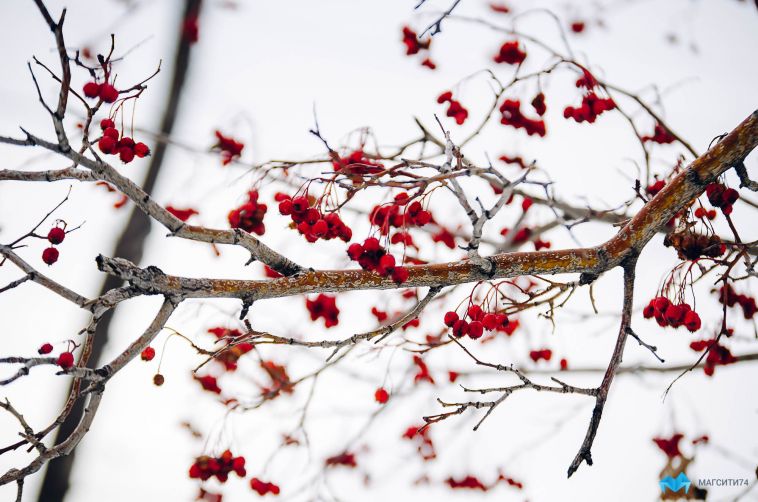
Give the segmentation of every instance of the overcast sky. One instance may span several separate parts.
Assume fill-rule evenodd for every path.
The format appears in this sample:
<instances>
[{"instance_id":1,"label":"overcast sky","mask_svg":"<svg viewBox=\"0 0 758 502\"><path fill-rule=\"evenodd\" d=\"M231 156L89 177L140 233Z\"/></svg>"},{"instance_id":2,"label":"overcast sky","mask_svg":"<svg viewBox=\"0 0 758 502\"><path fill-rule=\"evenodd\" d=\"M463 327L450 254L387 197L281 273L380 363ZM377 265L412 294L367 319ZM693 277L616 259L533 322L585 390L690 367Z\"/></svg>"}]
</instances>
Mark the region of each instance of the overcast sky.
<instances>
[{"instance_id":1,"label":"overcast sky","mask_svg":"<svg viewBox=\"0 0 758 502\"><path fill-rule=\"evenodd\" d=\"M184 342L169 339L162 369L167 383L160 389L150 384L156 365L134 362L110 382L94 426L80 446L67 501L193 500L199 485L186 477L191 460L205 450L180 424L189 421L208 438L208 451L229 446L248 458L248 473L279 483L289 501L332 496L344 500L482 499L503 500L655 500L665 458L650 439L680 431L690 438L709 433L714 446L699 449L689 477L753 478L758 460L756 366L750 363L718 369L712 379L696 370L678 383L665 401L660 398L674 375L621 376L614 384L593 451L594 466L584 466L568 481L565 472L584 436L593 402L577 396L515 395L475 433L470 430L481 415L471 414L434 427L440 458L431 466L419 462L411 446L398 439L406 427L439 410L435 398L463 399L459 388L426 388L405 399L407 353L356 348L345 371L329 371L319 380L308 421L313 457L303 449L287 451L267 462L282 433L296 425L308 388L257 411L225 417L223 407L189 378L198 359ZM381 145L401 144L417 134L413 116L432 126L437 94L452 88L474 115L487 109L492 97L484 74L464 79L491 65L490 56L504 39L481 27L451 19L433 42L432 55L439 67L433 73L402 53L400 26L427 27L430 13L449 3L439 0L414 13L415 0L247 1L207 1L174 140L202 151L211 146L216 127L245 140L245 162L308 158L322 154L322 145L310 134L315 106L321 130L334 145L346 142L354 129L371 125ZM516 9L526 3L550 6L562 20L587 19L587 33L569 38L577 56L605 79L653 99L649 85L658 86L668 123L702 153L715 135L727 132L758 107L758 12L751 3L726 0L617 1L601 12L591 2L511 2ZM547 86L549 137L539 141L495 124L467 148L475 161L516 152L546 168L563 199L613 208L629 198L641 152L620 115L604 116L591 129L562 119L562 105L578 98L570 76L564 73ZM120 82L140 81L163 60L165 67L136 106L135 123L146 130L156 130L168 86L175 33L182 2L174 0L122 2L70 0L66 24L68 46L107 50L109 32L115 33L119 53L131 50L118 69ZM603 276L595 288L600 317L582 318L591 309L585 291L560 315L557 330L533 315L521 335L479 348L489 360L524 362L528 350L548 345L578 367L604 367L615 341L621 289L619 270ZM0 3L0 135L18 135L19 124L42 137L55 137L25 67L33 54L56 67L52 38L31 1L13 0ZM93 266L96 254L110 255L128 212L111 208L116 196L91 185L76 185L58 217L85 225L61 246L61 260L45 273L86 296L96 295L103 279ZM160 203L199 208L198 224L226 227L226 213L240 201L252 178L242 168L221 168L218 157L171 147L154 195ZM34 284L0 295L1 355L32 354L41 343L75 337L88 318ZM261 279L260 265L244 267L245 252L225 248L218 260L207 246L165 239L165 230L154 225L143 262L178 275ZM28 184L0 182L0 242L12 241L65 196L70 183ZM33 426L43 427L57 414L68 382L44 368L2 390ZM264 241L310 267L347 267L343 245L331 242L312 247L294 234L273 208ZM255 304L250 315L257 328L285 335L325 336L324 330L311 324L300 299ZM315 479L313 466L344 448L376 408L372 391L382 383L402 394L352 446L371 450L359 456L360 472L337 472ZM167 325L207 344L206 328L232 322L239 302L186 302ZM160 300L144 297L119 306L105 357L115 356L148 324ZM368 308L375 304L401 305L383 293L340 294L341 324L327 336L345 335L373 328ZM634 329L672 364L694 362L690 335L660 329L637 314ZM636 306L644 305L676 262L657 238L643 254L639 267ZM438 481L471 473L491 482L499 468L526 484L523 493L502 486L486 494L453 492ZM0 168L53 169L67 164L36 151L0 145ZM264 352L299 375L319 366L326 354L293 352L286 348ZM560 43L550 16L533 14L519 28L556 45ZM613 235L613 228L589 224L575 229L580 245L597 245ZM706 333L717 325L719 311L707 284L698 289ZM755 351L754 325L743 322L730 346L736 354ZM248 500L252 495L246 481L231 479L224 487L225 501ZM655 173L668 173L678 150L663 146L654 153ZM434 357L435 368L470 368L470 360L448 352ZM254 395L255 364L229 385L244 395ZM655 364L649 353L629 341L623 364ZM457 13L498 19L479 1L463 0ZM736 206L735 219L753 240L754 216L746 206ZM13 442L18 423L0 414L1 444ZM23 465L33 457L19 453L0 456L0 471ZM118 169L139 182L148 162L140 161ZM41 473L27 479L24 500L35 500ZM549 234L557 248L576 245L564 231ZM598 385L601 374L570 377L576 385ZM0 268L0 286L19 277L11 265ZM22 254L38 266L42 243L35 243ZM713 489L714 500L730 499L739 489ZM471 130L448 123L455 141ZM0 500L12 499L16 486L0 487ZM43 92L53 96L55 86L40 73ZM431 486L411 486L425 472L434 481ZM449 214L450 225L466 223L460 211ZM535 225L550 219L548 212L529 216ZM272 209L275 186L261 191ZM442 312L435 307L426 322L438 323ZM434 251L429 257L445 260L453 256ZM459 302L469 290L459 289L453 299ZM85 83L85 74L75 73L77 85ZM755 173L755 153L746 162ZM489 375L480 382L501 382ZM745 499L758 500L758 490Z\"/></svg>"}]
</instances>

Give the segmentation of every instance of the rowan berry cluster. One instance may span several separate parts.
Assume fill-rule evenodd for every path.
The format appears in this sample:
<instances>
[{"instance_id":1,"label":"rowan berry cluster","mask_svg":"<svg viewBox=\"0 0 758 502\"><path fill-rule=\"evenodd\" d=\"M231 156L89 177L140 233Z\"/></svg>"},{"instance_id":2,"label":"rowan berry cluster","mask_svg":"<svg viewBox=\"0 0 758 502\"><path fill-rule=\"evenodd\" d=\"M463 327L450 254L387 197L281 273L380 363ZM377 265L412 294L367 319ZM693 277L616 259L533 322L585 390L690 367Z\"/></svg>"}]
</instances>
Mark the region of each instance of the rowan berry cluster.
<instances>
[{"instance_id":1,"label":"rowan berry cluster","mask_svg":"<svg viewBox=\"0 0 758 502\"><path fill-rule=\"evenodd\" d=\"M733 307L738 304L739 304L743 311L744 319L752 319L758 311L755 298L742 294L738 294L728 283L726 286L722 286L718 291L719 299L719 303L725 304L729 307Z\"/></svg>"},{"instance_id":2,"label":"rowan berry cluster","mask_svg":"<svg viewBox=\"0 0 758 502\"><path fill-rule=\"evenodd\" d=\"M550 361L552 354L552 350L548 349L541 349L537 350L532 350L529 355L533 362L537 362L541 360Z\"/></svg>"},{"instance_id":3,"label":"rowan berry cluster","mask_svg":"<svg viewBox=\"0 0 758 502\"><path fill-rule=\"evenodd\" d=\"M337 325L339 321L338 318L340 311L336 305L336 298L333 296L321 293L314 300L306 299L306 307L310 314L311 320L315 321L319 318L323 318L326 327L329 328Z\"/></svg>"},{"instance_id":4,"label":"rowan berry cluster","mask_svg":"<svg viewBox=\"0 0 758 502\"><path fill-rule=\"evenodd\" d=\"M734 188L728 188L724 185L716 182L717 183L711 183L706 186L706 194L711 204L715 207L720 208L725 215L730 215L733 210L733 205L739 198L739 193Z\"/></svg>"},{"instance_id":5,"label":"rowan berry cluster","mask_svg":"<svg viewBox=\"0 0 758 502\"><path fill-rule=\"evenodd\" d=\"M446 91L437 97L437 103L442 104L448 102L448 108L446 112L446 116L453 118L458 125L462 125L468 117L469 112L459 101L454 99L451 91Z\"/></svg>"},{"instance_id":6,"label":"rowan berry cluster","mask_svg":"<svg viewBox=\"0 0 758 502\"><path fill-rule=\"evenodd\" d=\"M481 306L474 304L469 306L463 319L459 317L456 311L449 311L444 314L444 324L452 329L453 335L459 338L467 335L473 339L479 339L483 334L484 330L491 331L500 331L507 327L510 322L507 315L502 313L485 313ZM469 321L464 320L467 316Z\"/></svg>"},{"instance_id":7,"label":"rowan berry cluster","mask_svg":"<svg viewBox=\"0 0 758 502\"><path fill-rule=\"evenodd\" d=\"M646 135L641 138L644 143L649 141L661 144L668 144L672 143L677 139L669 132L670 131L661 125L662 124L657 123L654 128L654 131L652 135Z\"/></svg>"},{"instance_id":8,"label":"rowan berry cluster","mask_svg":"<svg viewBox=\"0 0 758 502\"><path fill-rule=\"evenodd\" d=\"M589 91L583 96L581 105L579 107L567 106L564 110L564 118L571 118L580 123L583 122L594 123L598 116L607 111L613 110L616 106L615 102L610 98L601 98L593 91Z\"/></svg>"},{"instance_id":9,"label":"rowan berry cluster","mask_svg":"<svg viewBox=\"0 0 758 502\"><path fill-rule=\"evenodd\" d=\"M133 161L135 157L143 158L151 154L148 146L141 142L136 142L130 137L122 136L116 128L114 122L109 118L101 120L100 125L102 132L102 136L98 141L98 148L103 154L118 155L122 163L129 163Z\"/></svg>"},{"instance_id":10,"label":"rowan berry cluster","mask_svg":"<svg viewBox=\"0 0 758 502\"><path fill-rule=\"evenodd\" d=\"M382 235L388 235L391 228L405 228L413 226L421 227L429 223L433 220L432 214L428 211L423 209L421 202L417 201L410 202L410 198L407 193L403 192L396 195L392 203L375 206L369 214L369 219L372 224L378 227Z\"/></svg>"},{"instance_id":11,"label":"rowan berry cluster","mask_svg":"<svg viewBox=\"0 0 758 502\"><path fill-rule=\"evenodd\" d=\"M519 99L507 99L500 105L499 110L502 115L500 122L504 125L508 125L517 129L522 128L526 131L528 135L537 135L543 137L547 134L544 120L531 119L523 115L520 109L521 103Z\"/></svg>"},{"instance_id":12,"label":"rowan berry cluster","mask_svg":"<svg viewBox=\"0 0 758 502\"><path fill-rule=\"evenodd\" d=\"M118 99L119 93L115 86L107 82L102 83L98 83L94 81L89 81L83 87L83 92L86 97L91 98L98 98L107 103L113 103Z\"/></svg>"},{"instance_id":13,"label":"rowan berry cluster","mask_svg":"<svg viewBox=\"0 0 758 502\"><path fill-rule=\"evenodd\" d=\"M660 296L652 299L643 311L643 317L647 319L654 318L661 327L669 327L677 328L684 325L690 332L694 332L700 329L701 325L701 320L699 314L691 308L688 303L673 304L667 297Z\"/></svg>"},{"instance_id":14,"label":"rowan berry cluster","mask_svg":"<svg viewBox=\"0 0 758 502\"><path fill-rule=\"evenodd\" d=\"M367 157L362 148L353 151L346 157L337 156L332 162L334 171L345 174L352 180L354 184L361 182L364 175L376 174L384 170L384 166L380 163L375 161Z\"/></svg>"},{"instance_id":15,"label":"rowan berry cluster","mask_svg":"<svg viewBox=\"0 0 758 502\"><path fill-rule=\"evenodd\" d=\"M265 215L267 211L267 205L263 203L258 203L259 195L258 190L250 190L248 193L248 201L237 208L233 209L228 215L228 219L229 223L232 228L238 228L250 233L261 235L265 234L265 225L263 221Z\"/></svg>"},{"instance_id":16,"label":"rowan berry cluster","mask_svg":"<svg viewBox=\"0 0 758 502\"><path fill-rule=\"evenodd\" d=\"M63 242L66 235L65 226L65 222L62 222L63 226L58 225L54 227L48 232L47 239L51 245L51 246L43 250L42 257L43 262L50 266L58 260L59 256L59 251L55 246Z\"/></svg>"},{"instance_id":17,"label":"rowan berry cluster","mask_svg":"<svg viewBox=\"0 0 758 502\"><path fill-rule=\"evenodd\" d=\"M738 358L733 355L728 348L719 344L715 338L708 340L704 340L694 341L690 343L690 348L697 352L708 351L703 369L705 374L709 376L713 375L715 370L715 366L732 364L737 362Z\"/></svg>"},{"instance_id":18,"label":"rowan berry cluster","mask_svg":"<svg viewBox=\"0 0 758 502\"><path fill-rule=\"evenodd\" d=\"M217 143L211 149L220 151L220 155L222 160L222 165L227 165L240 157L245 145L232 137L223 135L219 130L215 130L215 135L217 139Z\"/></svg>"},{"instance_id":19,"label":"rowan berry cluster","mask_svg":"<svg viewBox=\"0 0 758 502\"><path fill-rule=\"evenodd\" d=\"M496 63L517 64L521 64L527 58L527 53L521 50L518 40L504 42L497 53L493 58Z\"/></svg>"},{"instance_id":20,"label":"rowan berry cluster","mask_svg":"<svg viewBox=\"0 0 758 502\"><path fill-rule=\"evenodd\" d=\"M189 476L194 479L198 478L205 481L214 476L222 483L227 481L230 473L234 472L240 477L246 477L245 462L245 458L241 456L235 457L230 450L226 450L218 457L203 456L197 457L195 461L189 469Z\"/></svg>"},{"instance_id":21,"label":"rowan berry cluster","mask_svg":"<svg viewBox=\"0 0 758 502\"><path fill-rule=\"evenodd\" d=\"M265 482L259 479L260 478L253 477L250 482L251 489L258 493L259 496L264 496L268 494L279 495L280 491L280 487L277 485L269 482Z\"/></svg>"},{"instance_id":22,"label":"rowan berry cluster","mask_svg":"<svg viewBox=\"0 0 758 502\"><path fill-rule=\"evenodd\" d=\"M664 239L664 245L676 249L679 258L683 260L695 260L702 257L716 258L724 254L726 250L726 246L717 235L710 235L698 234L685 229L685 231L670 233Z\"/></svg>"},{"instance_id":23,"label":"rowan berry cluster","mask_svg":"<svg viewBox=\"0 0 758 502\"><path fill-rule=\"evenodd\" d=\"M391 277L395 283L401 284L408 279L408 270L403 265L397 265L395 257L388 253L380 244L379 240L370 236L362 244L356 243L351 244L348 248L347 253L351 260L356 261L364 270L373 271L384 277Z\"/></svg>"},{"instance_id":24,"label":"rowan berry cluster","mask_svg":"<svg viewBox=\"0 0 758 502\"><path fill-rule=\"evenodd\" d=\"M352 231L343 221L337 213L324 214L316 205L314 199L303 195L294 197L281 193L277 193L274 198L279 204L279 213L285 216L290 216L294 226L307 241L313 243L320 239L327 240L338 238L347 243L352 237Z\"/></svg>"}]
</instances>

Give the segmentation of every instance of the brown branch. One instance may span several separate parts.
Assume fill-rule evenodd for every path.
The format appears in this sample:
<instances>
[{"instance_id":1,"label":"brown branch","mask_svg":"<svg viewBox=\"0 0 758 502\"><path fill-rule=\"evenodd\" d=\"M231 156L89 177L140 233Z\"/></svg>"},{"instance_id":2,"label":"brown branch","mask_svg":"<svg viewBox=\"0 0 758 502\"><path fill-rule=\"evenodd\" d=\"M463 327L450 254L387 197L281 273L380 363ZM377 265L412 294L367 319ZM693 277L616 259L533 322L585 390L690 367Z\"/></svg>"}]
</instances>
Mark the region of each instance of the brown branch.
<instances>
[{"instance_id":1,"label":"brown branch","mask_svg":"<svg viewBox=\"0 0 758 502\"><path fill-rule=\"evenodd\" d=\"M636 256L632 256L624 265L624 278L623 305L619 332L616 344L611 359L601 383L597 390L595 406L593 410L586 436L577 454L568 469L568 477L571 477L583 461L592 466L591 449L598 429L611 384L617 372L621 362L626 341L630 331L632 313L636 260Z\"/></svg>"}]
</instances>

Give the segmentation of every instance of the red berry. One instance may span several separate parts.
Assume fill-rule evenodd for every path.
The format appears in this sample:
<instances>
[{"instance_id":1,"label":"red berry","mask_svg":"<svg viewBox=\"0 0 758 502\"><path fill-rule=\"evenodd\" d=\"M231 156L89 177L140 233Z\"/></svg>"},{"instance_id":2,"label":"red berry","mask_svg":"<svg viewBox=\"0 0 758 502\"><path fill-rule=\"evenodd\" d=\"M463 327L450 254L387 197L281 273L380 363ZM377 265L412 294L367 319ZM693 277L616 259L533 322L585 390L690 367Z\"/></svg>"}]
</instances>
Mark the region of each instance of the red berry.
<instances>
[{"instance_id":1,"label":"red berry","mask_svg":"<svg viewBox=\"0 0 758 502\"><path fill-rule=\"evenodd\" d=\"M280 214L287 216L288 215L292 214L293 210L293 204L292 200L288 199L287 199L280 202L278 207L279 209Z\"/></svg>"},{"instance_id":2,"label":"red berry","mask_svg":"<svg viewBox=\"0 0 758 502\"><path fill-rule=\"evenodd\" d=\"M142 158L146 157L146 156L150 155L150 150L148 146L142 142L139 142L134 145L134 152L137 157Z\"/></svg>"},{"instance_id":3,"label":"red berry","mask_svg":"<svg viewBox=\"0 0 758 502\"><path fill-rule=\"evenodd\" d=\"M64 240L66 233L62 228L58 227L53 227L49 232L47 238L50 243L55 245L60 243Z\"/></svg>"},{"instance_id":4,"label":"red berry","mask_svg":"<svg viewBox=\"0 0 758 502\"><path fill-rule=\"evenodd\" d=\"M384 388L380 388L375 391L375 395L374 396L376 401L381 404L385 404L388 401L389 397L389 393Z\"/></svg>"},{"instance_id":5,"label":"red berry","mask_svg":"<svg viewBox=\"0 0 758 502\"><path fill-rule=\"evenodd\" d=\"M457 313L453 311L449 311L445 313L444 318L444 324L449 327L452 327L459 319L459 317Z\"/></svg>"},{"instance_id":6,"label":"red berry","mask_svg":"<svg viewBox=\"0 0 758 502\"><path fill-rule=\"evenodd\" d=\"M483 318L484 314L480 306L476 305L471 305L468 309L467 313L469 318L474 321L479 321Z\"/></svg>"},{"instance_id":7,"label":"red berry","mask_svg":"<svg viewBox=\"0 0 758 502\"><path fill-rule=\"evenodd\" d=\"M107 103L111 103L115 102L118 98L119 93L117 89L113 85L105 83L100 86L98 94L103 101Z\"/></svg>"},{"instance_id":8,"label":"red berry","mask_svg":"<svg viewBox=\"0 0 758 502\"><path fill-rule=\"evenodd\" d=\"M699 315L694 311L690 311L685 314L684 319L684 324L690 332L694 332L700 329L701 325L701 320Z\"/></svg>"},{"instance_id":9,"label":"red berry","mask_svg":"<svg viewBox=\"0 0 758 502\"><path fill-rule=\"evenodd\" d=\"M482 322L483 325L486 330L491 331L495 329L498 326L497 317L495 314L488 313L483 317Z\"/></svg>"},{"instance_id":10,"label":"red berry","mask_svg":"<svg viewBox=\"0 0 758 502\"><path fill-rule=\"evenodd\" d=\"M42 355L51 353L53 349L53 345L49 343L45 343L38 349L38 353Z\"/></svg>"},{"instance_id":11,"label":"red berry","mask_svg":"<svg viewBox=\"0 0 758 502\"><path fill-rule=\"evenodd\" d=\"M88 82L83 86L83 91L86 97L91 98L97 97L100 91L100 85L95 82Z\"/></svg>"},{"instance_id":12,"label":"red berry","mask_svg":"<svg viewBox=\"0 0 758 502\"><path fill-rule=\"evenodd\" d=\"M151 361L155 356L155 349L149 346L148 345L141 353L141 359L144 361Z\"/></svg>"},{"instance_id":13,"label":"red berry","mask_svg":"<svg viewBox=\"0 0 758 502\"><path fill-rule=\"evenodd\" d=\"M409 273L406 267L400 266L394 269L392 273L392 280L398 285L403 283L407 281L409 276Z\"/></svg>"},{"instance_id":14,"label":"red berry","mask_svg":"<svg viewBox=\"0 0 758 502\"><path fill-rule=\"evenodd\" d=\"M324 219L319 219L321 220L316 221L313 225L312 231L316 236L321 237L327 234L328 230L328 225Z\"/></svg>"},{"instance_id":15,"label":"red berry","mask_svg":"<svg viewBox=\"0 0 758 502\"><path fill-rule=\"evenodd\" d=\"M453 335L459 338L468 334L469 326L467 322L463 320L459 320L454 323L453 328Z\"/></svg>"},{"instance_id":16,"label":"red berry","mask_svg":"<svg viewBox=\"0 0 758 502\"><path fill-rule=\"evenodd\" d=\"M119 156L120 160L124 163L130 163L134 158L135 154L133 149L127 146L123 146L119 148Z\"/></svg>"},{"instance_id":17,"label":"red berry","mask_svg":"<svg viewBox=\"0 0 758 502\"><path fill-rule=\"evenodd\" d=\"M105 130L109 128L115 128L115 124L114 121L109 118L106 118L101 120L100 124L101 130Z\"/></svg>"},{"instance_id":18,"label":"red berry","mask_svg":"<svg viewBox=\"0 0 758 502\"><path fill-rule=\"evenodd\" d=\"M49 247L43 250L42 256L42 260L49 266L53 264L58 260L59 256L59 251L53 247Z\"/></svg>"},{"instance_id":19,"label":"red berry","mask_svg":"<svg viewBox=\"0 0 758 502\"><path fill-rule=\"evenodd\" d=\"M98 146L101 151L106 154L110 154L113 153L116 145L116 141L112 138L107 136L103 136L98 142Z\"/></svg>"},{"instance_id":20,"label":"red berry","mask_svg":"<svg viewBox=\"0 0 758 502\"><path fill-rule=\"evenodd\" d=\"M481 337L483 333L484 328L482 322L478 321L474 321L469 324L468 336L473 339L477 339Z\"/></svg>"},{"instance_id":21,"label":"red berry","mask_svg":"<svg viewBox=\"0 0 758 502\"><path fill-rule=\"evenodd\" d=\"M72 367L74 363L74 355L70 352L64 352L59 355L57 360L57 364L63 369L67 369Z\"/></svg>"},{"instance_id":22,"label":"red berry","mask_svg":"<svg viewBox=\"0 0 758 502\"><path fill-rule=\"evenodd\" d=\"M394 256L388 254L381 257L379 261L379 265L377 268L377 272L381 275L386 275L391 274L395 266L396 262Z\"/></svg>"},{"instance_id":23,"label":"red berry","mask_svg":"<svg viewBox=\"0 0 758 502\"><path fill-rule=\"evenodd\" d=\"M115 140L118 140L120 135L118 131L115 127L109 127L103 130L103 137L109 137Z\"/></svg>"}]
</instances>

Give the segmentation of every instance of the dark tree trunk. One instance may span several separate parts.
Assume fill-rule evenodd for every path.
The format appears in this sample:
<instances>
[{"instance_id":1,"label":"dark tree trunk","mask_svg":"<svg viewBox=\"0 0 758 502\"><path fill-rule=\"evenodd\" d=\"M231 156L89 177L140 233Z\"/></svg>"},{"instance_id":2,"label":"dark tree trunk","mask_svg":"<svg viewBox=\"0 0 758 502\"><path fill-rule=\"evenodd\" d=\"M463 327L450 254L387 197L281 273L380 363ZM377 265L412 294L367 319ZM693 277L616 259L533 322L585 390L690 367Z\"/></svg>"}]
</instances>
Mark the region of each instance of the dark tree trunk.
<instances>
[{"instance_id":1,"label":"dark tree trunk","mask_svg":"<svg viewBox=\"0 0 758 502\"><path fill-rule=\"evenodd\" d=\"M173 68L173 75L164 114L160 128L160 133L167 136L172 132L178 112L182 90L187 76L190 60L192 41L185 36L185 21L189 16L198 15L202 0L185 0L184 13L178 21L178 42ZM143 255L145 242L150 230L150 220L144 213L135 208L131 212L128 222L115 247L114 256L122 257L136 263L140 262ZM63 500L69 487L69 480L75 458L76 449L68 455L51 461L48 465L38 498L38 502L57 502ZM143 185L146 192L151 193L156 183L166 152L167 144L160 140L154 147L147 175ZM113 315L112 309L103 316L98 324L90 359L93 364L97 364L107 343L109 330ZM57 431L55 443L60 443L70 435L82 416L84 400L79 398L68 417ZM112 276L108 276L101 290L101 295L111 289L121 286L121 281Z\"/></svg>"}]
</instances>

